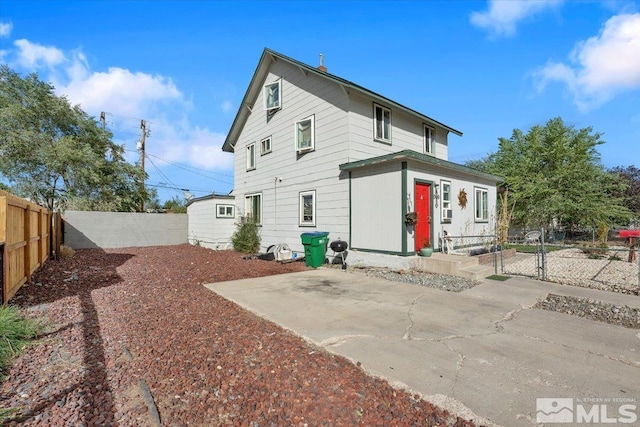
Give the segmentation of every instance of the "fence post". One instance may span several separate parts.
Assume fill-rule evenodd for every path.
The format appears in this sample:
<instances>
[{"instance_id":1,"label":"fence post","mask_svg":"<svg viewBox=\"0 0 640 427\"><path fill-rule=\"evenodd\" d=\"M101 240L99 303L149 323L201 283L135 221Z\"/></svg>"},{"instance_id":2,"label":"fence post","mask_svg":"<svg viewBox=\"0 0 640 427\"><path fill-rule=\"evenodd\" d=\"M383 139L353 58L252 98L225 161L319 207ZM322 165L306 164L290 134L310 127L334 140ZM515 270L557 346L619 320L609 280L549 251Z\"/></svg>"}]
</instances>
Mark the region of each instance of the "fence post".
<instances>
[{"instance_id":1,"label":"fence post","mask_svg":"<svg viewBox=\"0 0 640 427\"><path fill-rule=\"evenodd\" d=\"M547 251L544 245L544 227L540 227L540 241L542 261L542 280L547 281Z\"/></svg>"},{"instance_id":2,"label":"fence post","mask_svg":"<svg viewBox=\"0 0 640 427\"><path fill-rule=\"evenodd\" d=\"M497 262L498 260L497 256L498 252L498 238L497 234L495 235L494 236L493 248L494 250L494 274L497 275L498 273L498 266Z\"/></svg>"}]
</instances>

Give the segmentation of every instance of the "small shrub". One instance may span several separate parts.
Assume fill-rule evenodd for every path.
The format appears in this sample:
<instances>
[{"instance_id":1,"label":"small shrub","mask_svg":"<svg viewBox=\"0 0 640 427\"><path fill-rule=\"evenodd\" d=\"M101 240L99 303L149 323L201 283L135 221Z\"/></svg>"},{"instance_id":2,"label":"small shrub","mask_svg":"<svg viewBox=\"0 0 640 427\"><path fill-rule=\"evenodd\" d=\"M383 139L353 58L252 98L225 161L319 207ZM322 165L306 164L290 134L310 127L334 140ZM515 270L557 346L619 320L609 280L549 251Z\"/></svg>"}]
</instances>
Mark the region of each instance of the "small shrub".
<instances>
[{"instance_id":1,"label":"small shrub","mask_svg":"<svg viewBox=\"0 0 640 427\"><path fill-rule=\"evenodd\" d=\"M608 244L601 243L596 245L588 245L581 248L582 252L586 254L589 259L600 259L606 256L609 250Z\"/></svg>"},{"instance_id":2,"label":"small shrub","mask_svg":"<svg viewBox=\"0 0 640 427\"><path fill-rule=\"evenodd\" d=\"M70 247L66 245L61 245L60 247L60 251L59 258L61 259L70 258L74 256L75 254L75 250L74 250Z\"/></svg>"},{"instance_id":3,"label":"small shrub","mask_svg":"<svg viewBox=\"0 0 640 427\"><path fill-rule=\"evenodd\" d=\"M6 307L0 307L0 377L2 376L9 362L13 357L18 355L30 341L38 335L42 329L42 324L33 320L22 317L17 307L11 306Z\"/></svg>"},{"instance_id":4,"label":"small shrub","mask_svg":"<svg viewBox=\"0 0 640 427\"><path fill-rule=\"evenodd\" d=\"M253 221L244 221L238 225L237 229L232 236L232 243L235 251L245 253L255 253L259 250L261 240L258 231L258 225Z\"/></svg>"}]
</instances>

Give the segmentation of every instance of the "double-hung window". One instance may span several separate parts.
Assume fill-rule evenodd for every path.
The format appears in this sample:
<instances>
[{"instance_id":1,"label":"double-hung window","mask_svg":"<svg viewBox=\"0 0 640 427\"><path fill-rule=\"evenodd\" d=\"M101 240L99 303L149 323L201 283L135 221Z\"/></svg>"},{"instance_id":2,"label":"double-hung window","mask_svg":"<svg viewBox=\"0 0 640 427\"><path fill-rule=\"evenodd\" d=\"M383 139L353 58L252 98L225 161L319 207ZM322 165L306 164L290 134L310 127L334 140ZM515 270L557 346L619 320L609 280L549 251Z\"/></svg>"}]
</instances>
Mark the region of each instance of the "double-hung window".
<instances>
[{"instance_id":1,"label":"double-hung window","mask_svg":"<svg viewBox=\"0 0 640 427\"><path fill-rule=\"evenodd\" d=\"M488 221L488 190L481 188L475 188L475 221Z\"/></svg>"},{"instance_id":2,"label":"double-hung window","mask_svg":"<svg viewBox=\"0 0 640 427\"><path fill-rule=\"evenodd\" d=\"M427 125L424 125L424 151L426 154L435 155L435 129Z\"/></svg>"},{"instance_id":3,"label":"double-hung window","mask_svg":"<svg viewBox=\"0 0 640 427\"><path fill-rule=\"evenodd\" d=\"M252 221L259 225L261 224L262 198L260 193L253 194L249 194L245 195L245 215L248 221Z\"/></svg>"},{"instance_id":4,"label":"double-hung window","mask_svg":"<svg viewBox=\"0 0 640 427\"><path fill-rule=\"evenodd\" d=\"M390 143L391 141L391 110L378 104L374 104L374 138L377 140Z\"/></svg>"},{"instance_id":5,"label":"double-hung window","mask_svg":"<svg viewBox=\"0 0 640 427\"><path fill-rule=\"evenodd\" d=\"M269 137L262 139L260 142L261 155L263 155L271 152L272 150L271 139L270 135Z\"/></svg>"},{"instance_id":6,"label":"double-hung window","mask_svg":"<svg viewBox=\"0 0 640 427\"><path fill-rule=\"evenodd\" d=\"M234 218L234 205L218 204L216 206L216 218Z\"/></svg>"},{"instance_id":7,"label":"double-hung window","mask_svg":"<svg viewBox=\"0 0 640 427\"><path fill-rule=\"evenodd\" d=\"M277 80L279 81L273 83L265 84L264 89L264 109L267 111L271 111L276 110L281 108L281 80Z\"/></svg>"},{"instance_id":8,"label":"double-hung window","mask_svg":"<svg viewBox=\"0 0 640 427\"><path fill-rule=\"evenodd\" d=\"M256 169L256 143L254 142L252 143L247 145L246 156L246 169L247 171Z\"/></svg>"},{"instance_id":9,"label":"double-hung window","mask_svg":"<svg viewBox=\"0 0 640 427\"><path fill-rule=\"evenodd\" d=\"M295 148L297 152L310 151L314 150L315 144L315 133L314 129L315 125L314 121L315 121L313 114L312 116L306 118L295 123Z\"/></svg>"},{"instance_id":10,"label":"double-hung window","mask_svg":"<svg viewBox=\"0 0 640 427\"><path fill-rule=\"evenodd\" d=\"M451 222L452 216L451 186L451 182L442 180L441 183L441 190L440 188L441 198L442 220L444 222Z\"/></svg>"},{"instance_id":11,"label":"double-hung window","mask_svg":"<svg viewBox=\"0 0 640 427\"><path fill-rule=\"evenodd\" d=\"M312 191L307 191L299 193L299 222L300 226L316 226L316 194L315 190Z\"/></svg>"}]
</instances>

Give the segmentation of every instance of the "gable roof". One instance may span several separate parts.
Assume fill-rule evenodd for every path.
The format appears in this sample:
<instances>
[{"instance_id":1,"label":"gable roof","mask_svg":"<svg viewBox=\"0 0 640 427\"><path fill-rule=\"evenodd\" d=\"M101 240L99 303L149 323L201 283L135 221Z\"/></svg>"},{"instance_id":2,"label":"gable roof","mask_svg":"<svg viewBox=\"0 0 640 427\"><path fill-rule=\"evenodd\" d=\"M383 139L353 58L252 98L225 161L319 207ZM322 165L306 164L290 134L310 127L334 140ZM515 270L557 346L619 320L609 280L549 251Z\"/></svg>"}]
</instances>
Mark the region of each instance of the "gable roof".
<instances>
[{"instance_id":1,"label":"gable roof","mask_svg":"<svg viewBox=\"0 0 640 427\"><path fill-rule=\"evenodd\" d=\"M493 181L497 183L503 181L502 177L479 171L469 167L434 157L430 155L424 154L411 150L403 150L396 153L388 154L357 161L340 164L338 169L346 171L357 169L362 167L378 165L383 163L406 160L413 160L417 162L440 167Z\"/></svg>"},{"instance_id":2,"label":"gable roof","mask_svg":"<svg viewBox=\"0 0 640 427\"><path fill-rule=\"evenodd\" d=\"M260 59L228 134L222 147L222 151L232 152L242 129L251 111L255 106L249 103L258 97L257 96L262 87L261 83L266 77L271 63L280 60L287 62L294 66L299 68L306 73L311 73L328 79L340 85L346 90L353 90L377 101L385 104L393 108L401 110L408 114L418 118L426 123L439 126L456 135L463 136L461 132L412 109L354 83L291 58L269 49L265 48Z\"/></svg>"}]
</instances>

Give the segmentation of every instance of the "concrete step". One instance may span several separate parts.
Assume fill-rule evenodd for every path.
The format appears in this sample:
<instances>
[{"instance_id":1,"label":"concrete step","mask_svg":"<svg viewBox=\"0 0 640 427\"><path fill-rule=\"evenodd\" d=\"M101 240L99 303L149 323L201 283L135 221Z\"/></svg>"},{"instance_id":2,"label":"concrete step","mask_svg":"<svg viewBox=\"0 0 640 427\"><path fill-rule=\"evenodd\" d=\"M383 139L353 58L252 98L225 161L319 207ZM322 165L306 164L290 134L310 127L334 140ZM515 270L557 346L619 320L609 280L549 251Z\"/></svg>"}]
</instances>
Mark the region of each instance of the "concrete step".
<instances>
[{"instance_id":1,"label":"concrete step","mask_svg":"<svg viewBox=\"0 0 640 427\"><path fill-rule=\"evenodd\" d=\"M484 265L478 264L479 265L465 267L458 270L458 276L473 280L480 280L491 275L495 274L495 270L493 266Z\"/></svg>"}]
</instances>

